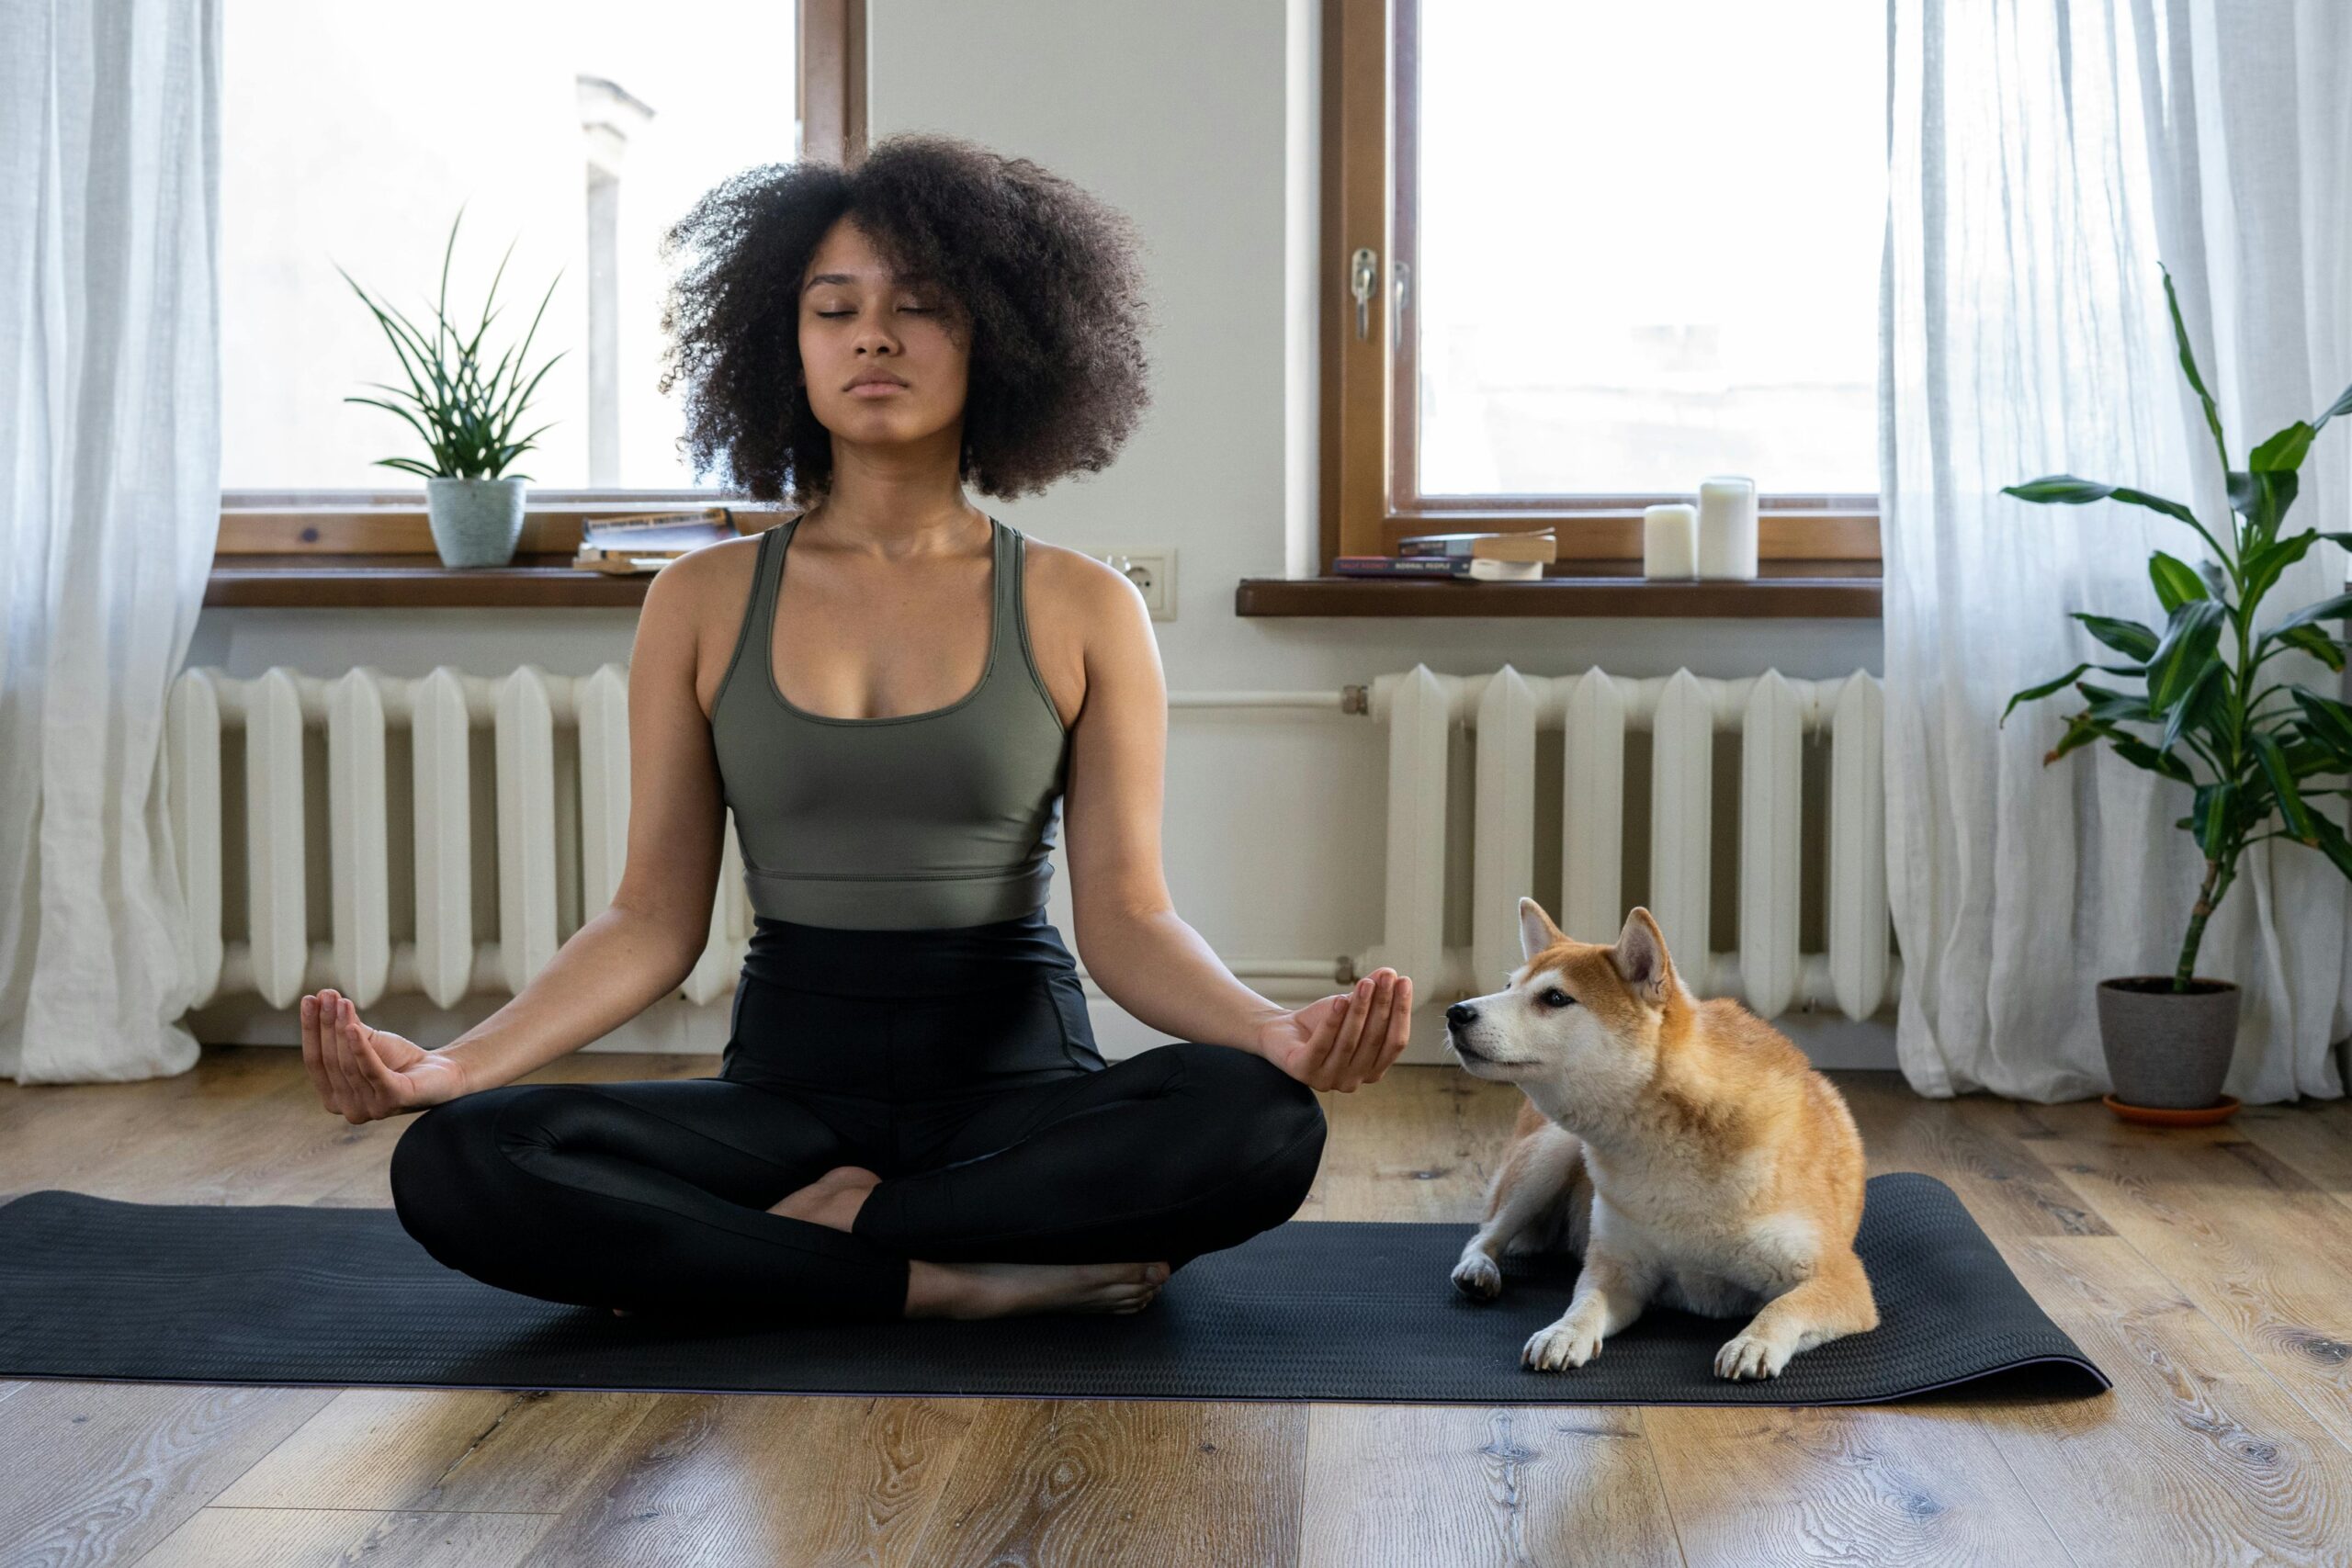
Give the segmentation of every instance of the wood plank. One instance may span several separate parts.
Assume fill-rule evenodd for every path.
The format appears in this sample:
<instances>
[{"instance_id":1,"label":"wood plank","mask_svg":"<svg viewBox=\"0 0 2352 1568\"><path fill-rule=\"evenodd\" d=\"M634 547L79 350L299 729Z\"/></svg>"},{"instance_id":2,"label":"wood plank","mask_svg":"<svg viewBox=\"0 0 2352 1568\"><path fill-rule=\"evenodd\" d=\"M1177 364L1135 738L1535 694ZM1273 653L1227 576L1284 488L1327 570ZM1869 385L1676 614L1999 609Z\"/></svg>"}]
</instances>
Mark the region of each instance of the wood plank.
<instances>
[{"instance_id":1,"label":"wood plank","mask_svg":"<svg viewBox=\"0 0 2352 1568\"><path fill-rule=\"evenodd\" d=\"M1894 1073L1836 1074L1836 1078L1862 1134L1870 1174L1915 1169L1934 1176L1951 1188L1987 1233L2011 1236L2112 1234L2107 1223L2036 1156L2037 1145L2003 1132L1985 1118L2006 1116L2005 1104L1980 1098L1931 1101L1914 1093Z\"/></svg>"},{"instance_id":2,"label":"wood plank","mask_svg":"<svg viewBox=\"0 0 2352 1568\"><path fill-rule=\"evenodd\" d=\"M1655 1413L1604 1407L1378 1405L1335 1404L1313 1406L1308 1427L1301 1568L1350 1568L1390 1562L1431 1568L1488 1563L1544 1564L1548 1568L1668 1568L1684 1562L1645 1424Z\"/></svg>"},{"instance_id":3,"label":"wood plank","mask_svg":"<svg viewBox=\"0 0 2352 1568\"><path fill-rule=\"evenodd\" d=\"M552 1516L522 1514L366 1513L329 1510L255 1509L214 1506L201 1510L139 1561L139 1568L332 1568L362 1562L400 1568L507 1568L520 1562L552 1522Z\"/></svg>"},{"instance_id":4,"label":"wood plank","mask_svg":"<svg viewBox=\"0 0 2352 1568\"><path fill-rule=\"evenodd\" d=\"M925 1568L936 1559L917 1547L977 1413L974 1401L764 1395L667 1395L646 1416L526 1561L536 1568L575 1568L582 1562L690 1563L698 1568L769 1568L778 1563L856 1562L880 1568Z\"/></svg>"},{"instance_id":5,"label":"wood plank","mask_svg":"<svg viewBox=\"0 0 2352 1568\"><path fill-rule=\"evenodd\" d=\"M2068 1553L1992 1441L1993 1411L1981 1407L1955 1411L1929 1406L1916 1409L1658 1407L1643 1412L1683 1553L1692 1568L1773 1563L2005 1564L2066 1563Z\"/></svg>"},{"instance_id":6,"label":"wood plank","mask_svg":"<svg viewBox=\"0 0 2352 1568\"><path fill-rule=\"evenodd\" d=\"M2113 1392L2095 1400L1955 1402L1955 1413L1983 1419L2014 1474L2028 1487L2080 1568L2268 1562L2352 1563L2352 1456L2122 1236L2057 1236L2001 1243L2003 1254L2041 1306L2116 1382Z\"/></svg>"},{"instance_id":7,"label":"wood plank","mask_svg":"<svg viewBox=\"0 0 2352 1568\"><path fill-rule=\"evenodd\" d=\"M929 1568L1066 1563L1091 1568L1287 1567L1297 1562L1308 1407L1303 1404L1083 1400L989 1401L981 1403L913 1558Z\"/></svg>"},{"instance_id":8,"label":"wood plank","mask_svg":"<svg viewBox=\"0 0 2352 1568\"><path fill-rule=\"evenodd\" d=\"M602 1467L662 1401L658 1393L367 1388L345 1391L214 1499L216 1507L558 1514L573 1505Z\"/></svg>"},{"instance_id":9,"label":"wood plank","mask_svg":"<svg viewBox=\"0 0 2352 1568\"><path fill-rule=\"evenodd\" d=\"M1478 1080L1451 1065L1393 1066L1382 1079L1348 1093L1330 1093L1324 1099L1329 1130L1322 1169L1310 1197L1316 1207L1302 1217L1332 1220L1398 1220L1470 1223L1479 1218L1487 1184L1503 1154L1523 1093L1510 1085Z\"/></svg>"},{"instance_id":10,"label":"wood plank","mask_svg":"<svg viewBox=\"0 0 2352 1568\"><path fill-rule=\"evenodd\" d=\"M37 1381L10 1397L0 1415L0 1551L9 1563L42 1563L47 1568L106 1562L130 1562L175 1531L220 1489L333 1399L333 1390Z\"/></svg>"},{"instance_id":11,"label":"wood plank","mask_svg":"<svg viewBox=\"0 0 2352 1568\"><path fill-rule=\"evenodd\" d=\"M2337 1100L2245 1107L2231 1122L2243 1136L2267 1149L2320 1190L2352 1205L2352 1100Z\"/></svg>"},{"instance_id":12,"label":"wood plank","mask_svg":"<svg viewBox=\"0 0 2352 1568\"><path fill-rule=\"evenodd\" d=\"M2144 1258L2347 1446L2352 1446L2352 1212L2258 1145L2237 1139L2188 1138L2120 1125L2110 1136L2054 1141L2048 1146L2059 1175L2096 1205Z\"/></svg>"}]
</instances>

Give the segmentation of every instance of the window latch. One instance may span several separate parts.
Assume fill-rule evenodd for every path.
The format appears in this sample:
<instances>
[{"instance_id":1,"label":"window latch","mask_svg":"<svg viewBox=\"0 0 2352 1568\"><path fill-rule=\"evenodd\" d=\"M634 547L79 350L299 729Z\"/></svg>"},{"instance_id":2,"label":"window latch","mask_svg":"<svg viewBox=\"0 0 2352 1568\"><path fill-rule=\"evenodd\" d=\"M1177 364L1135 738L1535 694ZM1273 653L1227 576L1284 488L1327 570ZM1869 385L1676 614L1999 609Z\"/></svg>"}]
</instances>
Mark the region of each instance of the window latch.
<instances>
[{"instance_id":1,"label":"window latch","mask_svg":"<svg viewBox=\"0 0 2352 1568\"><path fill-rule=\"evenodd\" d=\"M1352 254L1351 268L1351 291L1356 303L1357 321L1356 331L1359 340L1368 339L1370 303L1377 283L1378 270L1377 252L1368 247L1361 247Z\"/></svg>"}]
</instances>

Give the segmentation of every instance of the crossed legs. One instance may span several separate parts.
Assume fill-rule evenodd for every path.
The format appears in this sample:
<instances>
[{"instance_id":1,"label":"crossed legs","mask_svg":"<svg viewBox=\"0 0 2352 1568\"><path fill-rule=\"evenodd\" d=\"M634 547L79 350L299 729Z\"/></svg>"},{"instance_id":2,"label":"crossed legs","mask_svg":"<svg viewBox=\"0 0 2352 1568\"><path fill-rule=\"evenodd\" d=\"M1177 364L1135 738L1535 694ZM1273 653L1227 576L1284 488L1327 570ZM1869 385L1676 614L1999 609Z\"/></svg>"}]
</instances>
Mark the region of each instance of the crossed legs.
<instances>
[{"instance_id":1,"label":"crossed legs","mask_svg":"<svg viewBox=\"0 0 2352 1568\"><path fill-rule=\"evenodd\" d=\"M1325 1124L1313 1091L1258 1056L1231 1047L1179 1042L1084 1074L961 1101L903 1107L758 1088L720 1078L603 1084L512 1085L464 1097L424 1112L395 1146L390 1176L402 1224L437 1260L497 1286L551 1301L644 1310L868 1319L906 1315L913 1261L1082 1263L1165 1259L1171 1267L1280 1224L1303 1201L1320 1159ZM769 1209L843 1166L879 1174L847 1231Z\"/></svg>"}]
</instances>

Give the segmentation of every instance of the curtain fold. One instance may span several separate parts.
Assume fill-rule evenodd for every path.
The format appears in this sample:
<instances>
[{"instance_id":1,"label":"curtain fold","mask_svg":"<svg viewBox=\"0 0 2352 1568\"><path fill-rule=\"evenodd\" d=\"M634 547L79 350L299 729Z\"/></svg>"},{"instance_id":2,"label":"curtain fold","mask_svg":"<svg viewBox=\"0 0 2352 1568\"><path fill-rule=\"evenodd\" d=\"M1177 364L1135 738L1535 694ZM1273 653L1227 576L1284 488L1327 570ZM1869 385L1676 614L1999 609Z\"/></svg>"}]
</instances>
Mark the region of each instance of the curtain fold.
<instances>
[{"instance_id":1,"label":"curtain fold","mask_svg":"<svg viewBox=\"0 0 2352 1568\"><path fill-rule=\"evenodd\" d=\"M180 1072L197 1061L198 1045L179 1020L193 999L184 900L167 816L161 751L167 688L186 657L209 569L220 518L218 288L221 23L218 0L0 0L0 372L10 383L0 401L0 1070L22 1082L119 1080Z\"/></svg>"},{"instance_id":2,"label":"curtain fold","mask_svg":"<svg viewBox=\"0 0 2352 1568\"><path fill-rule=\"evenodd\" d=\"M2238 468L2257 441L2328 406L2352 370L2352 12L2335 0L1893 0L1890 16L1890 212L1883 294L1882 398L1890 892L1904 966L1896 1043L1905 1077L1928 1095L1980 1089L2040 1100L2086 1097L2109 1088L2097 1032L2094 984L2106 976L2171 973L2204 865L2177 820L2188 810L2188 788L2132 768L2098 745L2043 766L2070 706L2064 694L1998 718L2010 694L2087 660L2116 661L2067 615L2081 609L2162 625L2145 562L2155 548L2196 563L2208 552L2187 525L2129 505L2033 506L1998 494L2002 486L2060 471L2173 497L2215 525L2229 520L2222 463L2176 355L2159 262L2168 268ZM2333 1043L2351 1021L2352 891L2316 851L2266 843L2252 849L2205 937L2197 969L2243 987L2240 1043L2227 1090L2253 1102L2345 1091ZM2352 528L2352 429L2329 426L2307 457L2290 527ZM2343 589L2346 553L2323 544L2271 591L2269 619ZM2300 654L2293 675L2327 691L2337 678Z\"/></svg>"}]
</instances>

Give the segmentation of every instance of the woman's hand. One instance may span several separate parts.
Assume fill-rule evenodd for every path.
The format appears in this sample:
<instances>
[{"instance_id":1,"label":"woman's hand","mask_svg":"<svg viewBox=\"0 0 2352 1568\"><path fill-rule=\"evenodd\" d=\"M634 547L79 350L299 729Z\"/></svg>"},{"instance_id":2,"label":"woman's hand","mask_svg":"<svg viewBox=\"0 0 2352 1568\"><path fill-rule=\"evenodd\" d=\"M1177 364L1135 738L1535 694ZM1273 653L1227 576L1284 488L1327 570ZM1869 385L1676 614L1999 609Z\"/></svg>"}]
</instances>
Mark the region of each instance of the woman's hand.
<instances>
[{"instance_id":1,"label":"woman's hand","mask_svg":"<svg viewBox=\"0 0 2352 1568\"><path fill-rule=\"evenodd\" d=\"M305 1067L326 1109L356 1124L442 1103L468 1092L461 1065L442 1053L424 1050L401 1035L360 1022L355 1005L330 987L300 998L302 1048Z\"/></svg>"},{"instance_id":2,"label":"woman's hand","mask_svg":"<svg viewBox=\"0 0 2352 1568\"><path fill-rule=\"evenodd\" d=\"M1378 1080L1404 1049L1409 1034L1412 995L1410 979L1384 965L1358 982L1352 992L1337 994L1265 1021L1255 1043L1259 1053L1311 1088L1351 1091L1362 1084Z\"/></svg>"}]
</instances>

